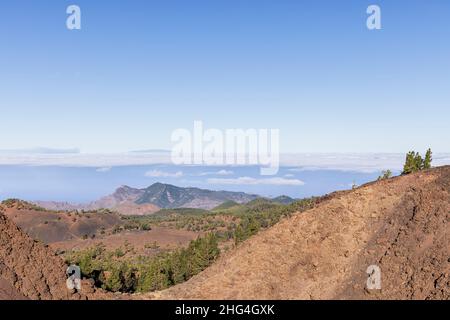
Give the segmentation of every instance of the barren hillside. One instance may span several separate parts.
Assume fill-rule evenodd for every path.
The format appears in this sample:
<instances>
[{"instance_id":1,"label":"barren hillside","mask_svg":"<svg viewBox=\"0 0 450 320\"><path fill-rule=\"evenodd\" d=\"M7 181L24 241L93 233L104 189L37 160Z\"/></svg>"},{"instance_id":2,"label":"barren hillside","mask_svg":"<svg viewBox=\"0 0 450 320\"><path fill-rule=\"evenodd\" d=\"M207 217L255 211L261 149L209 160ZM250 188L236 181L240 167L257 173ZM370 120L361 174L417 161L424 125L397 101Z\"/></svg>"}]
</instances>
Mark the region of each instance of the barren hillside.
<instances>
[{"instance_id":1,"label":"barren hillside","mask_svg":"<svg viewBox=\"0 0 450 320\"><path fill-rule=\"evenodd\" d=\"M75 293L69 292L66 286L66 277L65 272L67 268L61 258L56 256L52 250L37 241L33 240L23 232L6 217L0 208L0 299L43 299L47 300L74 299L98 299L107 298L108 296L100 291L92 287L87 281L82 283L82 295Z\"/></svg>"},{"instance_id":2,"label":"barren hillside","mask_svg":"<svg viewBox=\"0 0 450 320\"><path fill-rule=\"evenodd\" d=\"M147 298L172 299L411 299L450 299L450 167L442 167L424 172L368 184L352 191L338 193L315 208L282 221L272 228L260 233L224 255L211 267L187 282L162 292L151 294ZM382 290L366 290L367 267L375 264L381 268Z\"/></svg>"},{"instance_id":3,"label":"barren hillside","mask_svg":"<svg viewBox=\"0 0 450 320\"><path fill-rule=\"evenodd\" d=\"M7 200L6 203L0 204L0 208L11 221L27 234L34 239L39 240L47 244L58 242L76 240L85 237L91 237L105 231L110 231L113 227L122 225L123 223L119 215L105 211L79 213L75 212L66 212L48 211L24 201L16 200Z\"/></svg>"}]
</instances>

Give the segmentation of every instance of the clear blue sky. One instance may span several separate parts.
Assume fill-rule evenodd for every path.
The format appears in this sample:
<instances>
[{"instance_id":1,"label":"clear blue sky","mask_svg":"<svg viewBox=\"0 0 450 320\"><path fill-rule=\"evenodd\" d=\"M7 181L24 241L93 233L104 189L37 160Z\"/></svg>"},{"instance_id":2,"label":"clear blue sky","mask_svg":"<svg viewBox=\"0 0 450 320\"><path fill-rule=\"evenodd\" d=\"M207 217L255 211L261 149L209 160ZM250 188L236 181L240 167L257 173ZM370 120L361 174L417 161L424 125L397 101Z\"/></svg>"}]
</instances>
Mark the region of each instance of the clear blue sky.
<instances>
[{"instance_id":1,"label":"clear blue sky","mask_svg":"<svg viewBox=\"0 0 450 320\"><path fill-rule=\"evenodd\" d=\"M191 128L194 120L203 120L206 127L222 128L280 128L283 152L405 152L412 148L424 151L429 145L437 152L450 152L450 0L371 1L227 0L134 0L110 1L15 0L0 2L0 108L2 121L0 127L0 149L31 148L41 146L57 148L77 147L86 152L111 152L153 148L170 148L170 133L177 128ZM379 4L382 11L382 31L369 31L366 27L366 9L369 4ZM66 30L66 6L78 4L82 11L82 31Z\"/></svg>"}]
</instances>

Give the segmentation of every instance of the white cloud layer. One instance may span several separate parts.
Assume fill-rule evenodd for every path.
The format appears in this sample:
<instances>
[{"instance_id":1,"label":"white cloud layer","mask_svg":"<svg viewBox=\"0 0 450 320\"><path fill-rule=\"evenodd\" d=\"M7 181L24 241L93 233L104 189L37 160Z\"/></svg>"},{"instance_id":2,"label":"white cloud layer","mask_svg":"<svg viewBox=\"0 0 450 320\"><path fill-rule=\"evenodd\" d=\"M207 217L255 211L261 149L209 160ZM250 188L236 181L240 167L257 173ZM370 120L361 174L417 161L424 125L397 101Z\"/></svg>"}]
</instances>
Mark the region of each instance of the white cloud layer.
<instances>
[{"instance_id":1,"label":"white cloud layer","mask_svg":"<svg viewBox=\"0 0 450 320\"><path fill-rule=\"evenodd\" d=\"M259 179L248 177L240 177L238 178L212 178L207 180L208 184L229 185L275 185L282 186L280 185L289 186L302 186L305 184L303 181L296 179L288 179L276 177L272 178L263 178Z\"/></svg>"},{"instance_id":2,"label":"white cloud layer","mask_svg":"<svg viewBox=\"0 0 450 320\"><path fill-rule=\"evenodd\" d=\"M292 154L282 156L282 165L285 166L297 167L289 169L292 172L296 172L320 170L353 171L367 173L374 173L389 169L395 171L401 171L405 160L405 154L395 153L313 153L311 154ZM450 164L450 154L441 153L433 155L433 166L440 166Z\"/></svg>"},{"instance_id":3,"label":"white cloud layer","mask_svg":"<svg viewBox=\"0 0 450 320\"><path fill-rule=\"evenodd\" d=\"M183 172L181 171L176 172L174 173L166 172L158 170L149 170L151 171L147 171L145 174L146 177L163 177L178 178L183 176Z\"/></svg>"},{"instance_id":4,"label":"white cloud layer","mask_svg":"<svg viewBox=\"0 0 450 320\"><path fill-rule=\"evenodd\" d=\"M101 168L118 166L135 165L172 164L171 159L169 154L155 152L143 153L92 154L76 153L14 153L2 152L0 149L0 165L68 166L91 167ZM280 165L284 167L295 167L292 171L328 170L351 171L370 173L388 169L393 170L401 170L405 159L405 154L379 153L366 154L346 153L312 153L310 154L303 153L299 154L280 154ZM433 154L433 166L450 165L450 153Z\"/></svg>"},{"instance_id":5,"label":"white cloud layer","mask_svg":"<svg viewBox=\"0 0 450 320\"><path fill-rule=\"evenodd\" d=\"M204 172L199 175L202 176L215 175L224 176L233 175L234 173L233 171L229 170L223 170L225 169L213 172Z\"/></svg>"}]
</instances>

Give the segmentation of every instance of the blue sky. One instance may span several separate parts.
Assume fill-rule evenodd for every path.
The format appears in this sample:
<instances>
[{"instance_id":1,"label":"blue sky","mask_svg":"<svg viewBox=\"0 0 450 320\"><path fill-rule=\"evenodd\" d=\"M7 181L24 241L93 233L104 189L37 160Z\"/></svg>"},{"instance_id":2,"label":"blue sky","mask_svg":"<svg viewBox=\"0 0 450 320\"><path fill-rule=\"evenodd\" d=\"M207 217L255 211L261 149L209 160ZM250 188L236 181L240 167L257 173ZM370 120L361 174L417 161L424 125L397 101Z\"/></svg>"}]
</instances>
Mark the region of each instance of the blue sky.
<instances>
[{"instance_id":1,"label":"blue sky","mask_svg":"<svg viewBox=\"0 0 450 320\"><path fill-rule=\"evenodd\" d=\"M42 146L56 148L79 148L84 152L113 152L154 148L171 148L170 135L175 128L192 128L193 120L202 120L207 128L279 128L281 132L281 151L289 152L405 152L411 149L423 151L430 146L436 152L449 152L450 89L450 2L446 0L371 1L227 0L202 1L160 0L94 1L17 0L0 2L0 111L2 116L0 149L32 148ZM366 9L369 4L379 4L382 11L382 31L369 31L366 27ZM66 30L66 6L78 4L82 11L82 31Z\"/></svg>"}]
</instances>

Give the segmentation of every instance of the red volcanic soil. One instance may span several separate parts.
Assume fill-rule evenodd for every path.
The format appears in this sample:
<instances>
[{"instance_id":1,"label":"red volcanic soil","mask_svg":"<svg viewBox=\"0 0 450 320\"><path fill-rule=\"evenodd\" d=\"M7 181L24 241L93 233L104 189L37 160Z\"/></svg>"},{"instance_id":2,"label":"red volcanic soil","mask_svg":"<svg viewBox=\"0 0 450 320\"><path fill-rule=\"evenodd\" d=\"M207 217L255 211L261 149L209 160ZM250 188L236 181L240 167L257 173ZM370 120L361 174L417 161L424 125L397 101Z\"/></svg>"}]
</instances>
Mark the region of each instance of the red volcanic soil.
<instances>
[{"instance_id":1,"label":"red volcanic soil","mask_svg":"<svg viewBox=\"0 0 450 320\"><path fill-rule=\"evenodd\" d=\"M190 241L196 239L199 235L198 233L189 231L172 229L157 227L152 227L152 230L148 231L127 231L116 234L98 237L94 239L88 239L84 240L80 239L52 243L50 246L55 250L61 251L85 249L100 244L104 245L107 250L114 250L123 247L126 242L133 247L137 254L151 255L157 251L153 246L156 242L158 249L174 249L179 247L188 245Z\"/></svg>"}]
</instances>

